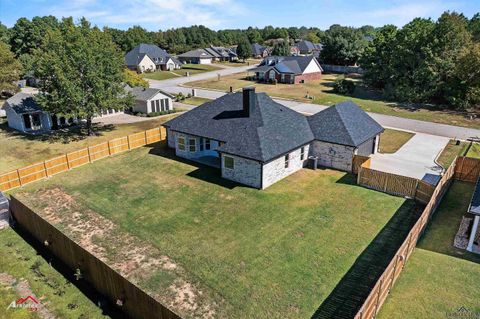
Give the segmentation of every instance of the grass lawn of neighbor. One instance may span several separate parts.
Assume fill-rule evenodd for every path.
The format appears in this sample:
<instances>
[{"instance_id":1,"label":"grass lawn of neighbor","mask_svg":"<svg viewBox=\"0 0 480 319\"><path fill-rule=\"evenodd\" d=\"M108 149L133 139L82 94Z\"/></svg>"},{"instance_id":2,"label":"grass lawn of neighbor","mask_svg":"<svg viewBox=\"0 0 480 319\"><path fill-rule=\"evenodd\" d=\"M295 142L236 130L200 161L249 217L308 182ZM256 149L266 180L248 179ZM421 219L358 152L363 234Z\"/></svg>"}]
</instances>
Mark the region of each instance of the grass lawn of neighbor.
<instances>
[{"instance_id":1,"label":"grass lawn of neighbor","mask_svg":"<svg viewBox=\"0 0 480 319\"><path fill-rule=\"evenodd\" d=\"M450 140L449 142L442 152L438 158L438 162L445 168L447 168L452 164L456 157L461 156L465 156L477 158L480 158L480 147L478 143L474 143L470 146L471 143L462 141L458 142L455 140Z\"/></svg>"},{"instance_id":2,"label":"grass lawn of neighbor","mask_svg":"<svg viewBox=\"0 0 480 319\"><path fill-rule=\"evenodd\" d=\"M78 127L72 127L66 130L60 130L49 135L36 136L21 134L14 130L9 128L6 121L0 122L0 148L1 152L0 161L0 174L60 155L115 138L157 127L169 119L177 115L170 115L149 119L145 121L130 124L108 125L95 124L95 128L96 136L89 137L84 134L78 134Z\"/></svg>"},{"instance_id":3,"label":"grass lawn of neighbor","mask_svg":"<svg viewBox=\"0 0 480 319\"><path fill-rule=\"evenodd\" d=\"M214 65L217 64L229 66L233 67L237 67L250 65L253 66L261 62L263 60L261 59L255 59L251 58L253 59L248 59L245 61L241 60L233 61L229 61L215 62Z\"/></svg>"},{"instance_id":4,"label":"grass lawn of neighbor","mask_svg":"<svg viewBox=\"0 0 480 319\"><path fill-rule=\"evenodd\" d=\"M182 103L197 106L198 106L207 102L213 101L211 99L200 97L189 97L191 98L187 98L179 102Z\"/></svg>"},{"instance_id":5,"label":"grass lawn of neighbor","mask_svg":"<svg viewBox=\"0 0 480 319\"><path fill-rule=\"evenodd\" d=\"M454 247L453 242L455 235L458 230L462 217L466 213L475 184L456 181L452 185L430 223L424 235L420 240L411 257L407 262L404 270L382 308L378 317L380 319L401 319L405 318L418 319L443 318L468 318L467 314L457 314L457 309L463 306L473 313L480 313L480 304L478 300L480 293L480 286L477 281L480 276L480 256ZM446 316L447 313L453 313L450 317Z\"/></svg>"},{"instance_id":6,"label":"grass lawn of neighbor","mask_svg":"<svg viewBox=\"0 0 480 319\"><path fill-rule=\"evenodd\" d=\"M222 68L213 64L183 64L181 69L170 71L157 71L149 73L144 73L143 76L145 78L155 80L164 80L166 79L185 76L187 71L191 75L218 70Z\"/></svg>"},{"instance_id":7,"label":"grass lawn of neighbor","mask_svg":"<svg viewBox=\"0 0 480 319\"><path fill-rule=\"evenodd\" d=\"M325 105L332 105L347 100L352 100L366 111L388 115L446 124L476 128L480 128L480 119L471 119L463 114L449 110L441 111L433 110L429 110L427 106L420 108L382 100L379 93L368 89L363 86L360 79L353 79L357 84L356 90L352 96L339 95L332 92L332 87L335 80L342 75L330 74L323 74L321 80L309 81L307 83L294 85L290 84L270 84L258 83L246 79L246 75L252 75L252 72L242 72L226 76L222 76L220 80L214 78L186 83L186 85L193 87L212 89L216 89L228 91L231 86L236 90L246 86L255 86L258 92L265 92L272 96L291 99ZM306 99L307 95L315 97L314 100Z\"/></svg>"},{"instance_id":8,"label":"grass lawn of neighbor","mask_svg":"<svg viewBox=\"0 0 480 319\"><path fill-rule=\"evenodd\" d=\"M54 268L28 244L13 229L9 228L0 231L0 318L10 319L20 319L47 318L45 311L56 318L74 319L85 318L109 318L101 314L102 310L96 306L95 302L89 299L75 286ZM7 309L11 302L20 298L24 298L31 294L34 295L46 309L38 312L32 312L27 309L15 308Z\"/></svg>"},{"instance_id":9,"label":"grass lawn of neighbor","mask_svg":"<svg viewBox=\"0 0 480 319\"><path fill-rule=\"evenodd\" d=\"M357 186L353 175L327 169L312 170L304 169L263 190L252 189L221 179L219 170L194 164L176 157L160 143L110 157L55 176L39 183L34 183L12 191L20 199L100 258L182 316L198 318L213 312L217 318L309 318L324 301L372 241L397 213L412 205L410 201Z\"/></svg>"},{"instance_id":10,"label":"grass lawn of neighbor","mask_svg":"<svg viewBox=\"0 0 480 319\"><path fill-rule=\"evenodd\" d=\"M404 131L390 129L386 129L380 136L379 148L379 152L384 153L395 153L416 134Z\"/></svg>"}]
</instances>

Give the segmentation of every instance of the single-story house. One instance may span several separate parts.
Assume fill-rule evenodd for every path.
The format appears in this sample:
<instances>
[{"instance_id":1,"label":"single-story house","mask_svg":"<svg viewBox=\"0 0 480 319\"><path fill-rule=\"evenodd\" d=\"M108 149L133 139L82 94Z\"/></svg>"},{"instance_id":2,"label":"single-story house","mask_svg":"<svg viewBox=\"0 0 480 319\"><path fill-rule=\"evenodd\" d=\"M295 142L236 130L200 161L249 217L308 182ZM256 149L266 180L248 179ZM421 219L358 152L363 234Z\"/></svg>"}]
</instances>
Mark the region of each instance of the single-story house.
<instances>
[{"instance_id":1,"label":"single-story house","mask_svg":"<svg viewBox=\"0 0 480 319\"><path fill-rule=\"evenodd\" d=\"M321 78L323 70L316 58L312 56L274 56L265 58L257 67L250 70L255 72L255 80L262 81L272 82L276 80L279 83L296 84L311 80L317 80Z\"/></svg>"},{"instance_id":2,"label":"single-story house","mask_svg":"<svg viewBox=\"0 0 480 319\"><path fill-rule=\"evenodd\" d=\"M318 55L322 48L322 45L318 43L313 43L310 41L306 40L302 40L295 44L299 48L299 53L303 55L307 55L316 54Z\"/></svg>"},{"instance_id":3,"label":"single-story house","mask_svg":"<svg viewBox=\"0 0 480 319\"><path fill-rule=\"evenodd\" d=\"M267 47L263 46L257 43L252 43L254 44L251 44L252 53L252 57L255 58L264 58L270 55L270 51L272 51Z\"/></svg>"},{"instance_id":4,"label":"single-story house","mask_svg":"<svg viewBox=\"0 0 480 319\"><path fill-rule=\"evenodd\" d=\"M238 57L234 49L232 48L209 46L211 47L205 48L206 52L213 56L213 61L234 61L238 59Z\"/></svg>"},{"instance_id":5,"label":"single-story house","mask_svg":"<svg viewBox=\"0 0 480 319\"><path fill-rule=\"evenodd\" d=\"M125 55L125 63L128 68L136 71L141 73L149 71L162 70L172 70L180 68L180 64L174 59L164 50L153 44L149 44L141 43L130 51Z\"/></svg>"},{"instance_id":6,"label":"single-story house","mask_svg":"<svg viewBox=\"0 0 480 319\"><path fill-rule=\"evenodd\" d=\"M351 172L354 154L367 156L376 152L380 134L384 129L353 102L346 102L338 104L311 116L306 116L276 102L264 93L256 93L254 88L244 88L243 92L228 94L191 110L163 124L167 131L167 145L174 149L177 156L208 165L220 168L222 177L255 188L263 189L304 167L310 156L317 157L319 165Z\"/></svg>"},{"instance_id":7,"label":"single-story house","mask_svg":"<svg viewBox=\"0 0 480 319\"><path fill-rule=\"evenodd\" d=\"M173 96L159 89L152 88L136 87L132 87L126 86L125 90L134 96L135 102L134 106L132 107L132 111L147 114L154 112L160 112L171 111L174 109L172 100Z\"/></svg>"},{"instance_id":8,"label":"single-story house","mask_svg":"<svg viewBox=\"0 0 480 319\"><path fill-rule=\"evenodd\" d=\"M184 63L199 64L208 64L212 63L214 56L206 51L205 49L196 49L184 53L179 55L177 57L180 61Z\"/></svg>"},{"instance_id":9,"label":"single-story house","mask_svg":"<svg viewBox=\"0 0 480 319\"><path fill-rule=\"evenodd\" d=\"M74 115L69 116L65 115L50 114L49 112L43 110L41 106L34 100L34 94L20 92L5 101L3 108L5 110L9 127L24 133L35 134L40 134L49 132L51 130L55 130L61 127L75 124L79 122L79 119ZM97 118L124 113L123 110L108 109L103 111L94 118Z\"/></svg>"}]
</instances>

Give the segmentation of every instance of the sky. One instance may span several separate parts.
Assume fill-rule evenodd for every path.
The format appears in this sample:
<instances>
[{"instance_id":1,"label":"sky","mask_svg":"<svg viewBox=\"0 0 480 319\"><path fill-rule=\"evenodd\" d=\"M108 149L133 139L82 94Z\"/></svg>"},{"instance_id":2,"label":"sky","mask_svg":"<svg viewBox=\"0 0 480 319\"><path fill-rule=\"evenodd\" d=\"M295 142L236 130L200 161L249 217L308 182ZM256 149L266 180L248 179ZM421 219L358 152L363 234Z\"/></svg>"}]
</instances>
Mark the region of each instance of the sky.
<instances>
[{"instance_id":1,"label":"sky","mask_svg":"<svg viewBox=\"0 0 480 319\"><path fill-rule=\"evenodd\" d=\"M352 26L372 25L379 26L390 24L401 26L418 17L437 19L441 13L447 10L460 12L470 18L480 10L480 0L321 0L177 0L83 0L57 1L35 0L20 1L16 0L0 0L0 21L10 28L20 16L30 18L34 16L53 15L57 17L72 16L76 19L85 17L93 24L101 27L106 26L124 29L134 25L139 25L150 31L164 30L170 28L202 24L215 30L224 29L246 28L250 26L263 27L270 24L275 27L304 26L326 29L333 24Z\"/></svg>"}]
</instances>

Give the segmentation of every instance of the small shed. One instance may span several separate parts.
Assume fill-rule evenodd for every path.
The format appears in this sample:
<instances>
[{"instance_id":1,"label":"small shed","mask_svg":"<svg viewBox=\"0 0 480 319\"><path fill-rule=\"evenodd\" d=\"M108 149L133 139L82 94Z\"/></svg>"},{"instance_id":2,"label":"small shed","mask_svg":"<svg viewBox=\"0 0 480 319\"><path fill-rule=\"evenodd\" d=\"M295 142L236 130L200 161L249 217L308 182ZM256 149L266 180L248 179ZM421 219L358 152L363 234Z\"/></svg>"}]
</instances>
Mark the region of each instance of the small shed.
<instances>
[{"instance_id":1,"label":"small shed","mask_svg":"<svg viewBox=\"0 0 480 319\"><path fill-rule=\"evenodd\" d=\"M50 131L52 124L50 114L46 112L36 103L32 94L20 92L6 100L4 107L8 122L9 127L25 133L32 133L30 134L42 133Z\"/></svg>"}]
</instances>

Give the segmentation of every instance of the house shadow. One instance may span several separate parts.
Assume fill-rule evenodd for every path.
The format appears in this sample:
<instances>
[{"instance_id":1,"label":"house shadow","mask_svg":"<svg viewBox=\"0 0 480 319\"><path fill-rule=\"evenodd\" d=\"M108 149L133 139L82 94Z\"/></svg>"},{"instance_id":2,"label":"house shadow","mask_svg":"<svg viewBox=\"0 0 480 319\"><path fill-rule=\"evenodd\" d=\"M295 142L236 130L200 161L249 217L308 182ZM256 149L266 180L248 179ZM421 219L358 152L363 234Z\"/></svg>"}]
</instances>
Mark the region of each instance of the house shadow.
<instances>
[{"instance_id":1,"label":"house shadow","mask_svg":"<svg viewBox=\"0 0 480 319\"><path fill-rule=\"evenodd\" d=\"M378 280L405 239L413 226L420 216L423 209L423 205L418 204L411 200L407 200L401 206L363 252L360 255L348 271L339 282L330 294L311 317L313 319L349 319L354 318Z\"/></svg>"},{"instance_id":2,"label":"house shadow","mask_svg":"<svg viewBox=\"0 0 480 319\"><path fill-rule=\"evenodd\" d=\"M27 134L16 130L9 127L6 121L0 124L0 131L6 133L10 136L19 138L30 141L39 141L49 143L61 143L66 144L83 140L89 137L86 126L83 122L79 124L48 131L42 134ZM110 124L92 123L93 136L102 136L104 133L112 131L116 129L114 125Z\"/></svg>"},{"instance_id":3,"label":"house shadow","mask_svg":"<svg viewBox=\"0 0 480 319\"><path fill-rule=\"evenodd\" d=\"M111 302L110 302L108 298L95 289L92 285L83 279L77 280L75 273L71 268L60 259L53 254L40 242L27 232L13 222L12 229L29 245L37 252L35 253L44 260L61 275L68 284L72 284L93 303L102 310L102 315L112 319L126 319L130 318ZM41 278L38 279L44 281L48 279L41 273L37 273ZM60 285L56 293L60 294L64 293ZM46 282L47 286L52 283ZM74 307L76 305L72 304L70 305Z\"/></svg>"},{"instance_id":4,"label":"house shadow","mask_svg":"<svg viewBox=\"0 0 480 319\"><path fill-rule=\"evenodd\" d=\"M357 176L351 173L346 173L339 179L334 183L349 185L352 186L362 187L361 186L357 184Z\"/></svg>"},{"instance_id":5,"label":"house shadow","mask_svg":"<svg viewBox=\"0 0 480 319\"><path fill-rule=\"evenodd\" d=\"M151 148L149 152L150 155L160 156L164 158L186 164L197 168L185 175L202 181L217 185L229 189L233 189L237 187L249 187L244 185L222 178L220 168L216 168L193 161L179 157L175 155L175 151L167 146L165 140L157 143L150 145Z\"/></svg>"}]
</instances>

